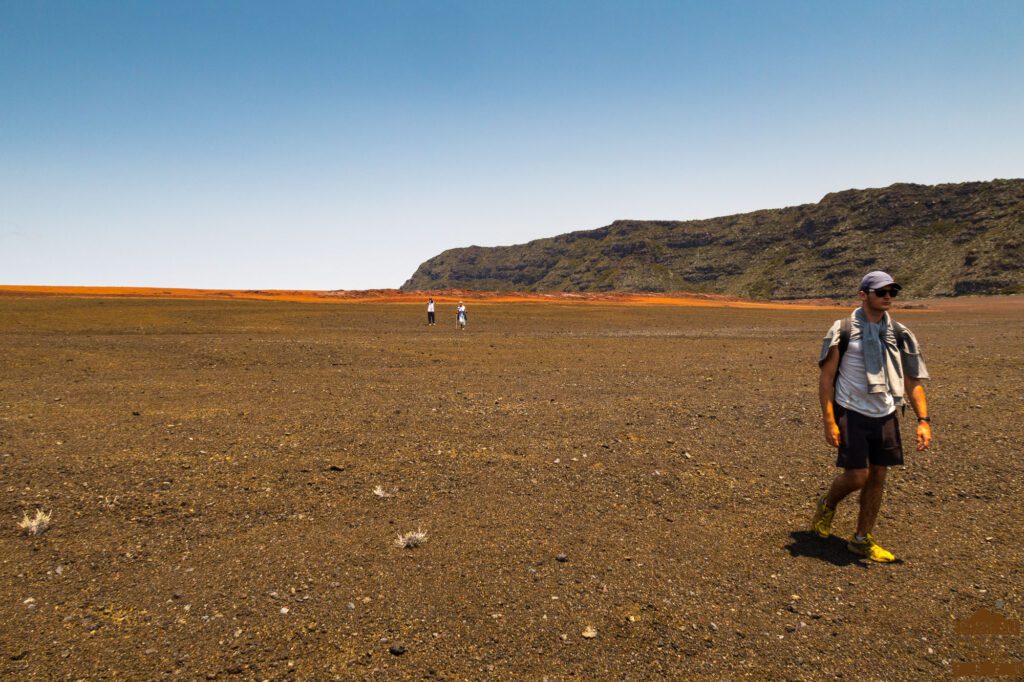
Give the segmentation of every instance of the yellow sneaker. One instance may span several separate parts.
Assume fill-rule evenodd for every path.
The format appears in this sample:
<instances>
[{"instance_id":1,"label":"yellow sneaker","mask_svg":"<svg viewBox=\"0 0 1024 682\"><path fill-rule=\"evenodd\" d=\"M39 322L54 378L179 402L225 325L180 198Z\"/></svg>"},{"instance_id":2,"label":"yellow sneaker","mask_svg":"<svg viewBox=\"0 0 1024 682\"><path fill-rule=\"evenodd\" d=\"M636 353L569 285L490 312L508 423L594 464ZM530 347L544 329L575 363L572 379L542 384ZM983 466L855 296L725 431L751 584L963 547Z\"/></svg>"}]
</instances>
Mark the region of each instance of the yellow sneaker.
<instances>
[{"instance_id":1,"label":"yellow sneaker","mask_svg":"<svg viewBox=\"0 0 1024 682\"><path fill-rule=\"evenodd\" d=\"M820 538L828 538L831 534L831 524L835 513L835 509L830 509L825 506L825 502L826 496L823 495L818 501L816 505L816 510L812 522L812 529Z\"/></svg>"},{"instance_id":2,"label":"yellow sneaker","mask_svg":"<svg viewBox=\"0 0 1024 682\"><path fill-rule=\"evenodd\" d=\"M863 542L857 540L854 535L848 543L848 549L852 552L866 557L872 561L883 563L887 563L895 561L896 557L889 551L876 544L871 534L868 534Z\"/></svg>"}]
</instances>

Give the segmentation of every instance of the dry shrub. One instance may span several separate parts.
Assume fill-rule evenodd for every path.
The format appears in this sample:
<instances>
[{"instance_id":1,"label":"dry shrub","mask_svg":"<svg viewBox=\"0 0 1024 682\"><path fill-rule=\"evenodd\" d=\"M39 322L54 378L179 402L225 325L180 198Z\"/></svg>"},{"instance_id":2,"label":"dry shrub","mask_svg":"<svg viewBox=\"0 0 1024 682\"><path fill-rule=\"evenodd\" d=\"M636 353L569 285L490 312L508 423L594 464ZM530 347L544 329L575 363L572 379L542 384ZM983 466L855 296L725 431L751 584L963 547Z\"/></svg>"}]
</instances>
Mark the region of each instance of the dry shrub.
<instances>
[{"instance_id":1,"label":"dry shrub","mask_svg":"<svg viewBox=\"0 0 1024 682\"><path fill-rule=\"evenodd\" d=\"M49 527L52 513L43 512L41 509L37 509L34 517L30 517L26 511L24 514L22 520L18 523L18 527L24 532L30 535L39 535L45 532Z\"/></svg>"},{"instance_id":2,"label":"dry shrub","mask_svg":"<svg viewBox=\"0 0 1024 682\"><path fill-rule=\"evenodd\" d=\"M401 548L409 549L417 547L427 541L428 537L427 533L420 529L415 531L411 531L404 534L399 534L395 541L395 545Z\"/></svg>"}]
</instances>

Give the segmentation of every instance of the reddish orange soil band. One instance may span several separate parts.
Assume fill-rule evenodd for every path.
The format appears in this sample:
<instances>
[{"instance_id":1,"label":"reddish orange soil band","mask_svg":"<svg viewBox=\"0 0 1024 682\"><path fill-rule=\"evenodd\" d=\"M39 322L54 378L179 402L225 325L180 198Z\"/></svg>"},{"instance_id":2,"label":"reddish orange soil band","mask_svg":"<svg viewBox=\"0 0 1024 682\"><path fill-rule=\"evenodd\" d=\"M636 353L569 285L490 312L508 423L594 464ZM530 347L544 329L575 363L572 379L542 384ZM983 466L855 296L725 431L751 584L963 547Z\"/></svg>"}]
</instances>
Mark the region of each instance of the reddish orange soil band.
<instances>
[{"instance_id":1,"label":"reddish orange soil band","mask_svg":"<svg viewBox=\"0 0 1024 682\"><path fill-rule=\"evenodd\" d=\"M293 290L230 290L175 288L0 285L0 296L16 297L37 296L104 298L147 298L213 300L253 300L322 303L375 303L422 304L429 296L439 303L451 303L463 300L481 304L514 303L591 304L645 306L716 307L779 310L801 310L847 308L857 305L856 299L841 301L826 299L763 302L722 295L678 292L672 293L624 293L620 292L580 293L555 292L551 293L499 293L452 289L446 290L404 292L394 289L313 291ZM1003 296L961 297L954 299L927 299L927 304L904 299L896 307L902 311L992 308L1024 309L1024 295Z\"/></svg>"},{"instance_id":2,"label":"reddish orange soil band","mask_svg":"<svg viewBox=\"0 0 1024 682\"><path fill-rule=\"evenodd\" d=\"M608 292L604 293L499 293L462 290L417 291L403 292L396 289L317 291L283 290L220 290L177 288L47 286L0 285L0 295L13 296L56 296L67 297L199 299L204 300L256 300L331 303L396 303L419 304L430 296L440 303L449 303L464 300L480 304L495 303L570 303L628 305L661 305L695 307L722 307L776 309L809 309L837 307L837 302L826 300L787 302L757 302L723 295L682 293L657 294Z\"/></svg>"}]
</instances>

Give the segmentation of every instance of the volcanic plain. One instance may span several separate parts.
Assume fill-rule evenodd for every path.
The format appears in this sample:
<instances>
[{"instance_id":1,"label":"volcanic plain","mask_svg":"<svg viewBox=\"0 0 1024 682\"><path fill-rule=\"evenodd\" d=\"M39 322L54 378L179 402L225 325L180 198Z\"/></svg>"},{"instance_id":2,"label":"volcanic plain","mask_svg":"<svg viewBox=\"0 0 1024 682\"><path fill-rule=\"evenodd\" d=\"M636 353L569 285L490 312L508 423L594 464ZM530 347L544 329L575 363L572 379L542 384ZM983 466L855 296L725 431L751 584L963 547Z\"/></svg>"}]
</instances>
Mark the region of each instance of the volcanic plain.
<instances>
[{"instance_id":1,"label":"volcanic plain","mask_svg":"<svg viewBox=\"0 0 1024 682\"><path fill-rule=\"evenodd\" d=\"M1020 297L926 301L893 313L919 337L933 378L927 388L936 441L926 452L914 452L912 414L902 422L908 465L892 472L875 536L902 559L895 565L867 564L844 549L856 516L854 499L839 507L835 536L823 541L807 532L814 501L834 474L834 452L823 441L817 403L817 356L824 331L850 307L766 308L517 301L469 301L469 328L456 332L453 302L439 303L437 326L426 326L425 304L29 296L6 295L0 306L0 678L22 680L169 679L921 679L952 678L960 665L993 662L1024 666L1021 633L986 636L963 627L984 608L1019 628L1024 587L1021 445L1024 440L1024 301ZM46 531L30 536L17 523L38 510L51 514ZM427 537L415 548L397 546L398 535L419 531Z\"/></svg>"}]
</instances>

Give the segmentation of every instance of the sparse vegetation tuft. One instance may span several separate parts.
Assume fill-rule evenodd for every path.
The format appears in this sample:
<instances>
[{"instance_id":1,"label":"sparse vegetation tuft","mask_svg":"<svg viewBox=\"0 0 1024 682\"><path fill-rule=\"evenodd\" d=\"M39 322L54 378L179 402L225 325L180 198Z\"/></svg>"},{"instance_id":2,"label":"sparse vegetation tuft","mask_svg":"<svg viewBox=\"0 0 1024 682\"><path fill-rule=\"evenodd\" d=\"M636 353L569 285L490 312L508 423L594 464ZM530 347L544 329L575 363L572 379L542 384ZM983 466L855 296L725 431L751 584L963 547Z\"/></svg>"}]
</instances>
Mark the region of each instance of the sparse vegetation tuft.
<instances>
[{"instance_id":1,"label":"sparse vegetation tuft","mask_svg":"<svg viewBox=\"0 0 1024 682\"><path fill-rule=\"evenodd\" d=\"M379 498L390 498L394 496L394 492L389 492L382 487L381 485L377 485L373 490L374 495Z\"/></svg>"},{"instance_id":2,"label":"sparse vegetation tuft","mask_svg":"<svg viewBox=\"0 0 1024 682\"><path fill-rule=\"evenodd\" d=\"M411 531L404 534L399 534L395 541L395 545L401 548L410 549L417 547L427 541L428 537L427 533L420 529L415 531Z\"/></svg>"},{"instance_id":3,"label":"sparse vegetation tuft","mask_svg":"<svg viewBox=\"0 0 1024 682\"><path fill-rule=\"evenodd\" d=\"M18 523L18 527L25 533L31 535L39 535L45 532L49 527L51 519L52 513L45 512L38 508L34 517L30 517L26 511L24 514L22 520Z\"/></svg>"}]
</instances>

